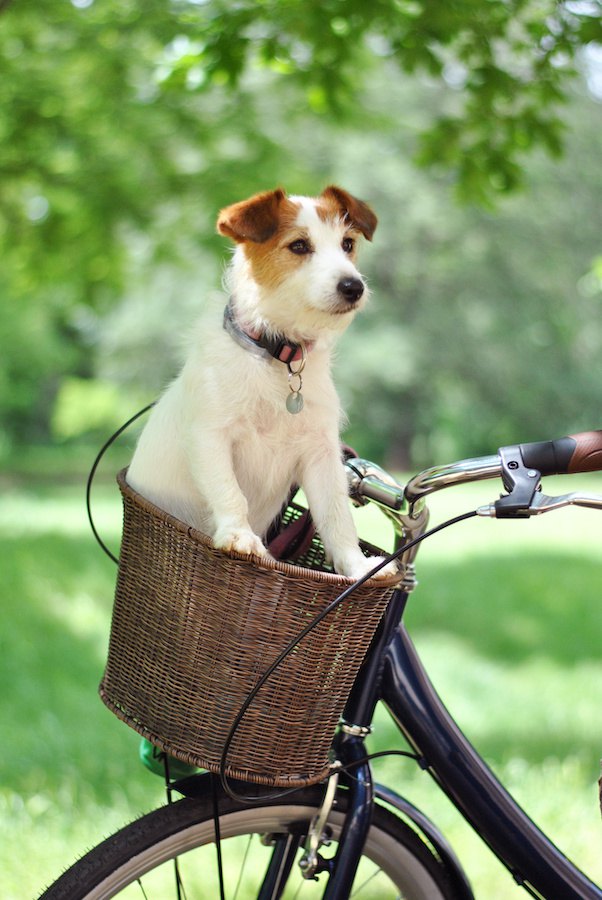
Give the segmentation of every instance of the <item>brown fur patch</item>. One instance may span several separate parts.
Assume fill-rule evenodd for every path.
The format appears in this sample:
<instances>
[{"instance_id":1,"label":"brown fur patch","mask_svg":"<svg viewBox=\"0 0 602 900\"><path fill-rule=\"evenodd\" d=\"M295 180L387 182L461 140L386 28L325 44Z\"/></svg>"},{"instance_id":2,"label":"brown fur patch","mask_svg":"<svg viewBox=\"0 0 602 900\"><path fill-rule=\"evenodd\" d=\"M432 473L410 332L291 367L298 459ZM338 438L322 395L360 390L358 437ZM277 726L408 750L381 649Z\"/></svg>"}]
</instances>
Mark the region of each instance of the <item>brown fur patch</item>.
<instances>
[{"instance_id":1,"label":"brown fur patch","mask_svg":"<svg viewBox=\"0 0 602 900\"><path fill-rule=\"evenodd\" d=\"M324 190L318 199L318 213L324 221L337 216L342 218L346 224L362 233L367 240L371 240L377 225L377 217L368 204L338 187L331 185Z\"/></svg>"},{"instance_id":2,"label":"brown fur patch","mask_svg":"<svg viewBox=\"0 0 602 900\"><path fill-rule=\"evenodd\" d=\"M225 208L220 212L217 223L217 228L220 233L231 238L237 242L251 241L261 243L267 241L278 230L281 219L284 205L289 202L283 190L279 188L273 191L261 193Z\"/></svg>"},{"instance_id":3,"label":"brown fur patch","mask_svg":"<svg viewBox=\"0 0 602 900\"><path fill-rule=\"evenodd\" d=\"M245 254L249 262L253 277L257 282L267 287L275 287L283 282L287 275L303 264L305 257L281 251L296 239L309 237L304 229L300 228L295 224L301 206L287 198L279 207L279 222L277 230L268 240L260 244L251 242L247 242L245 246Z\"/></svg>"}]
</instances>

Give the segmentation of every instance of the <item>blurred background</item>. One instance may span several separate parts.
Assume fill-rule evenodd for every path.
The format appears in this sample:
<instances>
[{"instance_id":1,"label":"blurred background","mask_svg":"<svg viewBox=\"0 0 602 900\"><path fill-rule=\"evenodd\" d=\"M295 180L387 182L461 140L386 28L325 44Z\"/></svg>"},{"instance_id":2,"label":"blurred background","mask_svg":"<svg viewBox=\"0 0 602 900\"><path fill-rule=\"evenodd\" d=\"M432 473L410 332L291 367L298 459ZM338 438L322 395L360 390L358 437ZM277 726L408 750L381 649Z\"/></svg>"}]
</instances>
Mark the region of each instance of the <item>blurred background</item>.
<instances>
[{"instance_id":1,"label":"blurred background","mask_svg":"<svg viewBox=\"0 0 602 900\"><path fill-rule=\"evenodd\" d=\"M94 698L105 654L115 571L88 534L81 491L96 450L125 419L149 402L179 367L181 341L204 304L219 291L229 243L215 234L216 213L227 204L276 185L310 195L335 182L371 203L380 218L373 245L363 247L360 264L372 287L371 307L341 341L335 375L350 420L346 436L357 451L399 471L493 451L500 445L599 427L602 374L602 32L599 3L592 0L431 3L427 0L281 0L271 3L219 0L24 0L0 3L0 517L5 628L0 636L1 718L6 753L0 763L0 811L5 897L29 897L88 844L152 803L160 792L136 761L136 741ZM533 525L534 544L510 537L502 551L476 537L435 553L414 626L453 711L475 701L467 715L492 764L526 792L540 819L595 868L600 827L595 806L602 674L591 597L599 596L599 527L588 513L548 526ZM99 472L94 508L103 534L118 548L120 516L113 476L131 451L135 433L124 438ZM467 840L481 896L506 897L496 867L484 862L450 809L439 812L460 843ZM489 647L477 611L483 584L508 642ZM443 612L452 585L462 592L469 582L475 599L450 623ZM501 735L495 699L508 690L517 704ZM470 689L457 683L458 658L472 663ZM571 594L570 609L553 593L561 582ZM537 741L524 737L536 721Z\"/></svg>"}]
</instances>

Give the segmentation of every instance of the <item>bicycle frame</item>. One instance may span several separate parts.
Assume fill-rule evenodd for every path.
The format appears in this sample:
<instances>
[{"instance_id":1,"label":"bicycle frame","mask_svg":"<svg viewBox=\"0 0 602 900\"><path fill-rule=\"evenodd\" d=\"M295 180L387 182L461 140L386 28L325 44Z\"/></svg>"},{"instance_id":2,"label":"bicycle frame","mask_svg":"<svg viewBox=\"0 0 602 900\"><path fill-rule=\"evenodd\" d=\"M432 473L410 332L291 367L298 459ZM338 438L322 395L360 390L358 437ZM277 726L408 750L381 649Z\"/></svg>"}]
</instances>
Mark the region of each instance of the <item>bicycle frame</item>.
<instances>
[{"instance_id":1,"label":"bicycle frame","mask_svg":"<svg viewBox=\"0 0 602 900\"><path fill-rule=\"evenodd\" d=\"M428 677L403 623L394 626L395 613L404 609L408 594L400 591L393 604L392 614L372 649L345 710L345 721L354 723L356 732L369 727L376 702L382 699L400 730L420 757L420 763L430 774L476 832L511 873L515 881L534 896L555 900L602 900L602 891L562 854L510 796L464 735L445 707ZM339 864L334 867L324 898L347 897L361 848L370 820L365 808L365 784L370 783L369 774L360 770L359 780L363 787L358 792L356 780L349 780L353 820L351 848L342 835ZM362 735L343 734L336 747L344 765L365 755ZM457 897L472 897L471 893L453 858L445 860L458 881ZM375 691L374 668L380 659L381 674Z\"/></svg>"},{"instance_id":2,"label":"bicycle frame","mask_svg":"<svg viewBox=\"0 0 602 900\"><path fill-rule=\"evenodd\" d=\"M453 803L499 859L510 871L517 883L546 898L574 898L578 900L601 900L602 892L554 846L507 792L461 731L439 698L422 665L403 624L397 631L387 651L382 683L383 699L403 733L424 759L427 768Z\"/></svg>"},{"instance_id":3,"label":"bicycle frame","mask_svg":"<svg viewBox=\"0 0 602 900\"><path fill-rule=\"evenodd\" d=\"M440 699L421 662L402 620L414 571L410 568L410 580L398 590L358 677L344 712L345 723L351 723L335 745L343 765L364 756L362 732L368 733L377 701L382 700L423 766L500 861L506 866L517 883L533 896L554 900L602 900L602 891L549 840L508 793L459 728ZM370 496L394 522L399 542L424 532L428 513L424 506L424 496L449 485L502 476L511 495L505 499L512 516L535 514L570 503L602 509L601 498L574 494L553 498L535 492L539 474L523 462L523 453L541 452L542 444L500 449L498 456L462 461L451 466L435 467L419 474L402 489L382 470L363 460L350 461L350 493L360 504L362 495ZM353 826L343 832L339 854L342 864L335 863L324 897L330 900L347 897L370 821L365 797L366 789L372 791L369 767L364 764L349 782ZM457 861L432 825L409 812L409 816L436 847L445 862L458 898L472 897L472 892ZM600 432L593 435L597 463L591 468L599 468ZM588 435L581 435L569 440L569 455ZM562 471L555 453L548 472ZM495 515L494 504L479 510L479 515ZM389 795L388 800L402 812L402 799ZM416 549L401 558L408 565L413 563ZM554 451L563 450L559 440ZM352 851L345 843L351 839Z\"/></svg>"}]
</instances>

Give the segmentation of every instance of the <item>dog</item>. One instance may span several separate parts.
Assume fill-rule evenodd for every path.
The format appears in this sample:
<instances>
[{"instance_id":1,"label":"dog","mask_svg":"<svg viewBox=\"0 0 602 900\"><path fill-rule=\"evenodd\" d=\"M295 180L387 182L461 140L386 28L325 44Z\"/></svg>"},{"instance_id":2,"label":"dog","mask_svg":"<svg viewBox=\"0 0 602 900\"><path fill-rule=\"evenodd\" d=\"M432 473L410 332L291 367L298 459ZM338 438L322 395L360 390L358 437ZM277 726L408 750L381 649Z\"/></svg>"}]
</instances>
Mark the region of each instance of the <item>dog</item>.
<instances>
[{"instance_id":1,"label":"dog","mask_svg":"<svg viewBox=\"0 0 602 900\"><path fill-rule=\"evenodd\" d=\"M367 204L337 186L329 186L316 198L286 195L282 189L263 192L222 209L217 220L217 232L235 242L235 251L224 280L229 298L224 314L199 327L182 370L156 404L138 442L127 475L128 484L158 506L209 536L218 549L263 557L269 554L262 540L296 483L301 486L328 556L338 573L358 580L382 560L366 558L360 550L350 507L339 439L341 408L329 371L333 345L368 299L367 284L355 265L360 239L372 240L378 218ZM380 572L390 576L391 566Z\"/></svg>"}]
</instances>

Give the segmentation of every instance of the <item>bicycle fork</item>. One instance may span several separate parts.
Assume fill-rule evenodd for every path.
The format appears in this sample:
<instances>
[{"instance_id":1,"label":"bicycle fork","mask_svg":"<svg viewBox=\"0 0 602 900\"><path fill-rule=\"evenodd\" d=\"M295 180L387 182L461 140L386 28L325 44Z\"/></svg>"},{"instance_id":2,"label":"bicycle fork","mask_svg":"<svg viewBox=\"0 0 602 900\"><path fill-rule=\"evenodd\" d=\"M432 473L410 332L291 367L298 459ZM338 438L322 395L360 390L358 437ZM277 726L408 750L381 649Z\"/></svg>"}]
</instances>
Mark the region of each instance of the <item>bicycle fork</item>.
<instances>
[{"instance_id":1,"label":"bicycle fork","mask_svg":"<svg viewBox=\"0 0 602 900\"><path fill-rule=\"evenodd\" d=\"M380 659L397 626L407 599L407 591L397 590L393 595L378 632L362 666L362 673L352 691L345 709L343 722L335 738L334 750L341 767L341 779L347 787L348 807L335 856L327 860L318 854L319 847L325 844L324 827L335 799L336 784L326 791L324 802L310 829L300 867L305 878L314 878L324 871L329 877L322 900L345 900L349 897L371 823L374 797L374 787L371 769L366 759L365 739L371 731L370 724L378 698ZM273 855L258 900L277 900L282 894L304 836L287 836L276 839ZM335 781L333 775L328 783Z\"/></svg>"},{"instance_id":2,"label":"bicycle fork","mask_svg":"<svg viewBox=\"0 0 602 900\"><path fill-rule=\"evenodd\" d=\"M299 865L303 878L316 881L322 872L329 874L322 900L348 900L371 822L374 790L371 770L367 762L355 763L366 756L363 735L345 732L348 726L343 725L337 742L338 756L342 765L353 767L351 777L345 779L348 785L348 812L340 835L336 854L330 858L324 858L319 852L321 847L330 845L330 832L326 821L335 803L339 776L337 770L329 779L321 808L312 821L307 836L291 834L274 836L266 835L264 842L273 847L272 857L257 900L277 900L283 893L294 865ZM296 857L302 844L305 851L297 864Z\"/></svg>"},{"instance_id":3,"label":"bicycle fork","mask_svg":"<svg viewBox=\"0 0 602 900\"><path fill-rule=\"evenodd\" d=\"M374 788L370 766L367 762L357 762L365 758L364 734L353 733L350 729L354 727L343 724L336 743L337 755L344 767L357 763L346 780L348 784L349 800L348 811L339 840L338 850L334 858L329 862L330 876L324 896L324 900L345 900L349 897L372 819Z\"/></svg>"}]
</instances>

